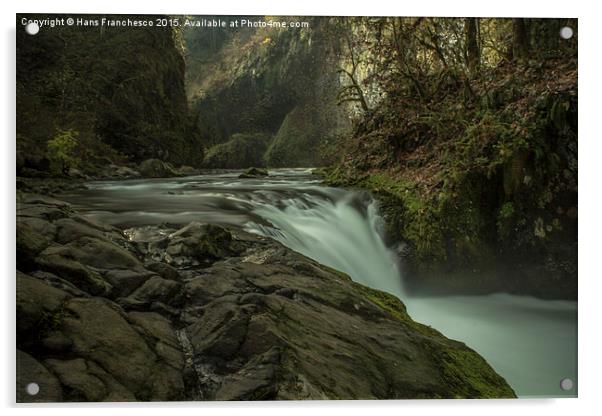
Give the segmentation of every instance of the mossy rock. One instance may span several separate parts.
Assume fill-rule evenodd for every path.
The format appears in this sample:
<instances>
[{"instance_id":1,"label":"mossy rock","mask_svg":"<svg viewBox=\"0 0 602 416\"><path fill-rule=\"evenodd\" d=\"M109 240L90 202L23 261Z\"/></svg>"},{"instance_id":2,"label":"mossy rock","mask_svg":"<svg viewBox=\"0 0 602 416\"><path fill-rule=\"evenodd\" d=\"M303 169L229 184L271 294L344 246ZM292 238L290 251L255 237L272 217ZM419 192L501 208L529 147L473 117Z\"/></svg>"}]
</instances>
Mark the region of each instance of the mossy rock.
<instances>
[{"instance_id":1,"label":"mossy rock","mask_svg":"<svg viewBox=\"0 0 602 416\"><path fill-rule=\"evenodd\" d=\"M149 159L142 162L139 167L139 172L143 177L154 178L169 177L178 176L178 173L174 170L172 166L158 159Z\"/></svg>"},{"instance_id":2,"label":"mossy rock","mask_svg":"<svg viewBox=\"0 0 602 416\"><path fill-rule=\"evenodd\" d=\"M266 169L253 167L238 176L241 179L252 179L263 178L268 176L268 172Z\"/></svg>"}]
</instances>

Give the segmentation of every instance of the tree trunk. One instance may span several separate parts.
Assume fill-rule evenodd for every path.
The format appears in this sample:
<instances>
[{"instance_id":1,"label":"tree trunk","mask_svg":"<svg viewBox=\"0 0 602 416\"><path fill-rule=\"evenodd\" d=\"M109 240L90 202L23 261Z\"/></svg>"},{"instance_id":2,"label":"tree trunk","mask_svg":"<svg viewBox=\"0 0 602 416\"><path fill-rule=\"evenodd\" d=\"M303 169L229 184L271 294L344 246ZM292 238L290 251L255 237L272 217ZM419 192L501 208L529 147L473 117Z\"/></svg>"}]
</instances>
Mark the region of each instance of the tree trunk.
<instances>
[{"instance_id":1,"label":"tree trunk","mask_svg":"<svg viewBox=\"0 0 602 416\"><path fill-rule=\"evenodd\" d=\"M530 51L529 39L528 38L526 25L524 19L520 18L516 18L512 20L513 36L513 60L523 60L528 59Z\"/></svg>"},{"instance_id":2,"label":"tree trunk","mask_svg":"<svg viewBox=\"0 0 602 416\"><path fill-rule=\"evenodd\" d=\"M480 52L477 37L477 18L465 18L465 33L467 64L469 70L472 74L477 73L480 62Z\"/></svg>"}]
</instances>

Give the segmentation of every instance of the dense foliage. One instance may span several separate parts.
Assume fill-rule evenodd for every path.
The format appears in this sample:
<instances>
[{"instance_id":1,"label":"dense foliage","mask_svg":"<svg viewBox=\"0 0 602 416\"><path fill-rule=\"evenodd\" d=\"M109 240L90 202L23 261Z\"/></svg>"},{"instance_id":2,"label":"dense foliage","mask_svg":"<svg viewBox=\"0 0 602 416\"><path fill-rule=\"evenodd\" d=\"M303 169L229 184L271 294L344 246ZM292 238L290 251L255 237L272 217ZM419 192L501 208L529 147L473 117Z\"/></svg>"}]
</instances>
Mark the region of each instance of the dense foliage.
<instances>
[{"instance_id":1,"label":"dense foliage","mask_svg":"<svg viewBox=\"0 0 602 416\"><path fill-rule=\"evenodd\" d=\"M572 297L576 295L577 153L577 103L576 40L560 40L557 29L570 22L555 20L490 19L359 19L347 32L351 47L343 50L347 88L358 90L346 97L356 110L356 125L353 137L345 141L346 151L327 176L331 183L364 186L383 194L383 208L388 220L388 233L392 240L405 240L409 245L410 275L422 283L435 278L433 285L443 288L453 286L513 290L548 296Z\"/></svg>"}]
</instances>

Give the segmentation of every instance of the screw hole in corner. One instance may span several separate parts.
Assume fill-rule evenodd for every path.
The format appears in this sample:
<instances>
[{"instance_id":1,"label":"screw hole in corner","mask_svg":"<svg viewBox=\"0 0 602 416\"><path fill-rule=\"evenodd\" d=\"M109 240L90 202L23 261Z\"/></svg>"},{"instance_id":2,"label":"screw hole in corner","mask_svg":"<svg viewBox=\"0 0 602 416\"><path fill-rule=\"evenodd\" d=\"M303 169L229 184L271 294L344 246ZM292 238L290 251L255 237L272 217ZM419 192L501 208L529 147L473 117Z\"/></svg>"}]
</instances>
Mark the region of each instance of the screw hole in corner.
<instances>
[{"instance_id":1,"label":"screw hole in corner","mask_svg":"<svg viewBox=\"0 0 602 416\"><path fill-rule=\"evenodd\" d=\"M573 380L569 378L565 378L560 381L560 388L564 391L569 391L573 389L574 385Z\"/></svg>"},{"instance_id":2,"label":"screw hole in corner","mask_svg":"<svg viewBox=\"0 0 602 416\"><path fill-rule=\"evenodd\" d=\"M565 26L561 28L559 33L561 38L567 40L571 38L572 38L574 33L572 28L568 26Z\"/></svg>"},{"instance_id":3,"label":"screw hole in corner","mask_svg":"<svg viewBox=\"0 0 602 416\"><path fill-rule=\"evenodd\" d=\"M27 34L32 35L36 35L40 30L38 23L34 22L30 22L25 26L25 30Z\"/></svg>"},{"instance_id":4,"label":"screw hole in corner","mask_svg":"<svg viewBox=\"0 0 602 416\"><path fill-rule=\"evenodd\" d=\"M34 382L30 383L26 386L26 391L30 396L34 396L38 394L40 390L40 388L38 384Z\"/></svg>"}]
</instances>

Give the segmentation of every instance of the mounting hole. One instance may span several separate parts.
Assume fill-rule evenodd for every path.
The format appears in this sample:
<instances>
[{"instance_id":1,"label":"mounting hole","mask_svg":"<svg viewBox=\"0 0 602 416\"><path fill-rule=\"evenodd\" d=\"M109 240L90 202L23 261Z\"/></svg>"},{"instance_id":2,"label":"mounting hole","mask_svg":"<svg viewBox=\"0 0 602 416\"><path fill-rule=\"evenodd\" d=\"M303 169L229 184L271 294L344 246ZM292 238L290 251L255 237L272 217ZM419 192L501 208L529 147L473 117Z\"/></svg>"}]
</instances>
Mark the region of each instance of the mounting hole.
<instances>
[{"instance_id":1,"label":"mounting hole","mask_svg":"<svg viewBox=\"0 0 602 416\"><path fill-rule=\"evenodd\" d=\"M38 394L40 390L40 388L38 384L36 383L29 383L26 387L26 391L28 395L34 396Z\"/></svg>"},{"instance_id":2,"label":"mounting hole","mask_svg":"<svg viewBox=\"0 0 602 416\"><path fill-rule=\"evenodd\" d=\"M38 24L35 22L30 22L25 26L25 30L27 34L31 35L35 35L39 32L40 28Z\"/></svg>"},{"instance_id":3,"label":"mounting hole","mask_svg":"<svg viewBox=\"0 0 602 416\"><path fill-rule=\"evenodd\" d=\"M565 378L560 381L560 388L565 391L568 391L573 389L573 380L569 378Z\"/></svg>"},{"instance_id":4,"label":"mounting hole","mask_svg":"<svg viewBox=\"0 0 602 416\"><path fill-rule=\"evenodd\" d=\"M572 28L568 26L567 26L560 28L560 37L566 40L571 39L574 33Z\"/></svg>"}]
</instances>

